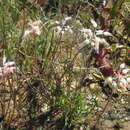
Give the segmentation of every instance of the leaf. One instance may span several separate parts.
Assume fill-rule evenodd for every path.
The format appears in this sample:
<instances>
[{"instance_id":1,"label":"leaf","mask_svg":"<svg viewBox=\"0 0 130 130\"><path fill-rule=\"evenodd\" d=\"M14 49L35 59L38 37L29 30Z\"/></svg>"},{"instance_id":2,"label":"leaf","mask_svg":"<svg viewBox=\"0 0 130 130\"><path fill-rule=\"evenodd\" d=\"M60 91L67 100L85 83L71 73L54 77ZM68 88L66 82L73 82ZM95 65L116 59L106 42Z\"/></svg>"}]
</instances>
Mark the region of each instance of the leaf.
<instances>
[{"instance_id":1,"label":"leaf","mask_svg":"<svg viewBox=\"0 0 130 130\"><path fill-rule=\"evenodd\" d=\"M112 9L111 10L110 14L111 18L113 18L117 17L117 16L122 5L125 1L123 0L116 0L114 3L114 5Z\"/></svg>"},{"instance_id":2,"label":"leaf","mask_svg":"<svg viewBox=\"0 0 130 130\"><path fill-rule=\"evenodd\" d=\"M101 80L104 79L103 76L104 75L99 75L95 73L94 72L93 76Z\"/></svg>"},{"instance_id":3,"label":"leaf","mask_svg":"<svg viewBox=\"0 0 130 130\"><path fill-rule=\"evenodd\" d=\"M52 45L53 47L54 37L54 33L55 32L52 31L48 32L47 41L47 43L45 45L45 55L46 57L49 56L50 53L53 48Z\"/></svg>"}]
</instances>

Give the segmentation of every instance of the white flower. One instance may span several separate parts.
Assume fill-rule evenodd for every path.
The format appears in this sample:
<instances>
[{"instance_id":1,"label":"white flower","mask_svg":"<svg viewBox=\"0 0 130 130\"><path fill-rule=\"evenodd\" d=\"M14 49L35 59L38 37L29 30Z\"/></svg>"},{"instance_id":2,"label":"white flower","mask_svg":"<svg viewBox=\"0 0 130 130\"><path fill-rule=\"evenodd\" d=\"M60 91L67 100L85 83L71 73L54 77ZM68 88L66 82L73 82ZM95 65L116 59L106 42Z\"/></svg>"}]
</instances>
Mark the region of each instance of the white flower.
<instances>
[{"instance_id":1,"label":"white flower","mask_svg":"<svg viewBox=\"0 0 130 130\"><path fill-rule=\"evenodd\" d=\"M61 36L63 36L65 32L63 30L60 32Z\"/></svg>"},{"instance_id":2,"label":"white flower","mask_svg":"<svg viewBox=\"0 0 130 130\"><path fill-rule=\"evenodd\" d=\"M4 54L3 59L3 66L6 62L6 58Z\"/></svg>"},{"instance_id":3,"label":"white flower","mask_svg":"<svg viewBox=\"0 0 130 130\"><path fill-rule=\"evenodd\" d=\"M87 45L88 44L90 43L90 40L88 39L84 40L83 43Z\"/></svg>"},{"instance_id":4,"label":"white flower","mask_svg":"<svg viewBox=\"0 0 130 130\"><path fill-rule=\"evenodd\" d=\"M7 62L4 64L4 68L5 67L15 66L17 64L13 61L9 61L11 62Z\"/></svg>"},{"instance_id":5,"label":"white flower","mask_svg":"<svg viewBox=\"0 0 130 130\"><path fill-rule=\"evenodd\" d=\"M122 78L121 79L120 77L119 82L125 85L127 84L127 83L126 79Z\"/></svg>"},{"instance_id":6,"label":"white flower","mask_svg":"<svg viewBox=\"0 0 130 130\"><path fill-rule=\"evenodd\" d=\"M79 45L80 49L81 49L90 43L90 40L88 39L84 40L83 42L79 43Z\"/></svg>"},{"instance_id":7,"label":"white flower","mask_svg":"<svg viewBox=\"0 0 130 130\"><path fill-rule=\"evenodd\" d=\"M103 35L104 31L102 30L97 30L96 33L96 35Z\"/></svg>"},{"instance_id":8,"label":"white flower","mask_svg":"<svg viewBox=\"0 0 130 130\"><path fill-rule=\"evenodd\" d=\"M125 74L127 74L130 70L130 69L124 69L121 71Z\"/></svg>"},{"instance_id":9,"label":"white flower","mask_svg":"<svg viewBox=\"0 0 130 130\"><path fill-rule=\"evenodd\" d=\"M99 52L99 44L101 39L99 38L101 37L95 37L95 48L93 49L95 49L98 54Z\"/></svg>"},{"instance_id":10,"label":"white flower","mask_svg":"<svg viewBox=\"0 0 130 130\"><path fill-rule=\"evenodd\" d=\"M105 79L105 83L108 84L113 82L113 78L112 77L108 77Z\"/></svg>"},{"instance_id":11,"label":"white flower","mask_svg":"<svg viewBox=\"0 0 130 130\"><path fill-rule=\"evenodd\" d=\"M121 69L125 68L125 63L122 63L120 66Z\"/></svg>"},{"instance_id":12,"label":"white flower","mask_svg":"<svg viewBox=\"0 0 130 130\"><path fill-rule=\"evenodd\" d=\"M109 46L109 44L104 38L100 38L100 42L99 40L100 44L104 44L105 46Z\"/></svg>"},{"instance_id":13,"label":"white flower","mask_svg":"<svg viewBox=\"0 0 130 130\"><path fill-rule=\"evenodd\" d=\"M116 88L117 86L117 85L116 81L113 81L112 84L112 86Z\"/></svg>"},{"instance_id":14,"label":"white flower","mask_svg":"<svg viewBox=\"0 0 130 130\"><path fill-rule=\"evenodd\" d=\"M107 0L103 0L102 5L105 6L106 6L107 2Z\"/></svg>"},{"instance_id":15,"label":"white flower","mask_svg":"<svg viewBox=\"0 0 130 130\"><path fill-rule=\"evenodd\" d=\"M90 20L94 28L96 28L97 27L97 23L96 22L94 19L92 19Z\"/></svg>"},{"instance_id":16,"label":"white flower","mask_svg":"<svg viewBox=\"0 0 130 130\"><path fill-rule=\"evenodd\" d=\"M105 79L105 84L109 84L111 86L115 88L117 87L117 81L116 83L115 79L112 78L114 77L109 77Z\"/></svg>"},{"instance_id":17,"label":"white flower","mask_svg":"<svg viewBox=\"0 0 130 130\"><path fill-rule=\"evenodd\" d=\"M42 34L41 33L41 31L39 27L40 26L33 26L33 29L32 27L33 32L31 33L38 35Z\"/></svg>"},{"instance_id":18,"label":"white flower","mask_svg":"<svg viewBox=\"0 0 130 130\"><path fill-rule=\"evenodd\" d=\"M56 21L53 22L53 24L58 24L56 25L60 24L60 22L56 20Z\"/></svg>"},{"instance_id":19,"label":"white flower","mask_svg":"<svg viewBox=\"0 0 130 130\"><path fill-rule=\"evenodd\" d=\"M55 31L57 36L65 34L64 33L64 32L61 27L62 26L57 26L55 29Z\"/></svg>"},{"instance_id":20,"label":"white flower","mask_svg":"<svg viewBox=\"0 0 130 130\"><path fill-rule=\"evenodd\" d=\"M126 77L127 82L130 83L130 77L128 77L127 79Z\"/></svg>"},{"instance_id":21,"label":"white flower","mask_svg":"<svg viewBox=\"0 0 130 130\"><path fill-rule=\"evenodd\" d=\"M91 42L91 46L94 47L95 43L96 42Z\"/></svg>"},{"instance_id":22,"label":"white flower","mask_svg":"<svg viewBox=\"0 0 130 130\"><path fill-rule=\"evenodd\" d=\"M114 88L118 87L122 89L123 90L127 91L128 88L130 83L130 76L127 74L130 70L130 69L124 69L120 72L116 72L114 77L109 77L105 79L105 84L109 84L111 86L116 87ZM124 68L125 66L124 62L123 64L120 65L120 68Z\"/></svg>"},{"instance_id":23,"label":"white flower","mask_svg":"<svg viewBox=\"0 0 130 130\"><path fill-rule=\"evenodd\" d=\"M73 18L71 17L67 17L66 16L65 21L71 20Z\"/></svg>"},{"instance_id":24,"label":"white flower","mask_svg":"<svg viewBox=\"0 0 130 130\"><path fill-rule=\"evenodd\" d=\"M126 90L127 90L128 84L127 80L123 78L120 78L118 82L118 86L123 89Z\"/></svg>"},{"instance_id":25,"label":"white flower","mask_svg":"<svg viewBox=\"0 0 130 130\"><path fill-rule=\"evenodd\" d=\"M61 21L61 23L63 26L67 23L66 22L72 19L72 17L66 17L65 19Z\"/></svg>"},{"instance_id":26,"label":"white flower","mask_svg":"<svg viewBox=\"0 0 130 130\"><path fill-rule=\"evenodd\" d=\"M102 44L105 46L109 46L109 45L105 39L103 38L102 38L95 36L95 49L97 52L98 54L99 52L99 45Z\"/></svg>"},{"instance_id":27,"label":"white flower","mask_svg":"<svg viewBox=\"0 0 130 130\"><path fill-rule=\"evenodd\" d=\"M93 33L91 29L88 29L84 28L80 30L82 31L81 32L85 33L92 37L93 35Z\"/></svg>"},{"instance_id":28,"label":"white flower","mask_svg":"<svg viewBox=\"0 0 130 130\"><path fill-rule=\"evenodd\" d=\"M70 28L68 31L72 34L73 34L73 30Z\"/></svg>"},{"instance_id":29,"label":"white flower","mask_svg":"<svg viewBox=\"0 0 130 130\"><path fill-rule=\"evenodd\" d=\"M56 21L58 20L55 21L51 21L50 24L53 28L54 27L60 25L60 21Z\"/></svg>"},{"instance_id":30,"label":"white flower","mask_svg":"<svg viewBox=\"0 0 130 130\"><path fill-rule=\"evenodd\" d=\"M97 30L96 33L96 35L102 35L107 36L111 36L113 35L109 32L108 32L101 30Z\"/></svg>"},{"instance_id":31,"label":"white flower","mask_svg":"<svg viewBox=\"0 0 130 130\"><path fill-rule=\"evenodd\" d=\"M61 32L62 30L63 29L59 26L57 26L56 29L57 32Z\"/></svg>"},{"instance_id":32,"label":"white flower","mask_svg":"<svg viewBox=\"0 0 130 130\"><path fill-rule=\"evenodd\" d=\"M123 48L125 46L117 44L114 46L117 48Z\"/></svg>"},{"instance_id":33,"label":"white flower","mask_svg":"<svg viewBox=\"0 0 130 130\"><path fill-rule=\"evenodd\" d=\"M108 32L104 32L104 35L107 36L112 36L112 34Z\"/></svg>"},{"instance_id":34,"label":"white flower","mask_svg":"<svg viewBox=\"0 0 130 130\"><path fill-rule=\"evenodd\" d=\"M72 35L73 31L69 25L68 25L66 26L65 26L64 30L70 32Z\"/></svg>"}]
</instances>

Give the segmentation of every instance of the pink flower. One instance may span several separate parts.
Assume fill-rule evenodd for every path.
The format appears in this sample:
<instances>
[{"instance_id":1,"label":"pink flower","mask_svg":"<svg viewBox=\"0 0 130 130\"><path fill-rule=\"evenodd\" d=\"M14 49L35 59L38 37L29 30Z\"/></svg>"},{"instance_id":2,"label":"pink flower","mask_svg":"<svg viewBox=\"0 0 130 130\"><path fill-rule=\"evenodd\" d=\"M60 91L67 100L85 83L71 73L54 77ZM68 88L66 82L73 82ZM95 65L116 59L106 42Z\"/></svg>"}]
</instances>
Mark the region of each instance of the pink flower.
<instances>
[{"instance_id":1,"label":"pink flower","mask_svg":"<svg viewBox=\"0 0 130 130\"><path fill-rule=\"evenodd\" d=\"M102 9L105 13L109 13L110 12L110 8L105 7Z\"/></svg>"},{"instance_id":2,"label":"pink flower","mask_svg":"<svg viewBox=\"0 0 130 130\"><path fill-rule=\"evenodd\" d=\"M3 69L3 77L8 76L14 72L15 69L16 71L16 67L14 66L10 67L7 67Z\"/></svg>"},{"instance_id":3,"label":"pink flower","mask_svg":"<svg viewBox=\"0 0 130 130\"><path fill-rule=\"evenodd\" d=\"M24 33L23 38L25 38L33 32L30 30L26 30Z\"/></svg>"},{"instance_id":4,"label":"pink flower","mask_svg":"<svg viewBox=\"0 0 130 130\"><path fill-rule=\"evenodd\" d=\"M130 83L130 77L128 73L130 70L130 69L124 68L125 66L125 64L121 64L120 67L122 70L120 71L115 71L114 75L110 76L105 79L105 84L109 84L110 86L119 88L124 91L127 91L129 89Z\"/></svg>"},{"instance_id":5,"label":"pink flower","mask_svg":"<svg viewBox=\"0 0 130 130\"><path fill-rule=\"evenodd\" d=\"M3 65L4 66L0 67L0 79L1 79L10 75L16 70L16 66L15 62L12 61L6 62L6 59L3 58Z\"/></svg>"},{"instance_id":6,"label":"pink flower","mask_svg":"<svg viewBox=\"0 0 130 130\"><path fill-rule=\"evenodd\" d=\"M28 25L33 28L35 26L40 26L42 24L41 20L39 20L32 22L31 20L28 24Z\"/></svg>"},{"instance_id":7,"label":"pink flower","mask_svg":"<svg viewBox=\"0 0 130 130\"><path fill-rule=\"evenodd\" d=\"M25 38L31 34L36 35L38 35L38 37L41 33L40 25L43 23L39 20L37 21L32 22L32 21L28 23L29 27L29 29L24 32L23 38Z\"/></svg>"},{"instance_id":8,"label":"pink flower","mask_svg":"<svg viewBox=\"0 0 130 130\"><path fill-rule=\"evenodd\" d=\"M94 49L95 53L95 56L94 56L98 64L98 66L100 69L100 70L104 77L112 76L115 72L114 68L112 66L107 58L108 51L105 47L105 44L99 44L99 51L97 52L98 51Z\"/></svg>"}]
</instances>

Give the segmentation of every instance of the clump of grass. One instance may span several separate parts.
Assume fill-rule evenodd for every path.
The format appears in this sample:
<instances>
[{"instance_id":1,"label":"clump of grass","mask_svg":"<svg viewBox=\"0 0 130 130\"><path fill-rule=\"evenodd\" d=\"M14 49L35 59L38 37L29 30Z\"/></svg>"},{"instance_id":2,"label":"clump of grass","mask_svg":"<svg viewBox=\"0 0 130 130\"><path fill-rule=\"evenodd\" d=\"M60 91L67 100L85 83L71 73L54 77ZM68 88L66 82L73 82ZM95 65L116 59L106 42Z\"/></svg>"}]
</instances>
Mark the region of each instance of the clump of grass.
<instances>
[{"instance_id":1,"label":"clump of grass","mask_svg":"<svg viewBox=\"0 0 130 130\"><path fill-rule=\"evenodd\" d=\"M53 1L54 4L50 4L51 0L46 2L49 4L42 9L43 5L37 2L30 2L10 0L0 1L0 41L1 43L0 48L1 62L0 66L1 72L4 76L0 80L0 103L1 107L0 112L0 122L1 129L35 129L39 128L48 129L86 129L94 126L96 129L101 122L110 104L112 110L115 109L111 106L116 103L116 107L121 104L128 104L129 98L121 95L128 94L129 86L129 72L128 68L129 56L129 45L125 41L129 41L129 37L125 38L123 33L119 34L117 30L115 32L116 24L114 23L120 23L117 17L111 21L106 25L110 18L114 7L111 9L111 13L108 13L109 3L100 8L99 1L95 1L73 0L59 0ZM15 69L9 73L5 75L6 69L11 69L12 66L5 66L12 61L15 63ZM121 50L125 48L127 53L123 55ZM106 11L106 5L107 5L107 12L100 13L102 9ZM3 62L5 57L7 57L7 61ZM126 20L123 17L121 21ZM127 68L128 73L125 73ZM85 12L87 8L88 13ZM126 6L124 2L123 6Z\"/></svg>"}]
</instances>

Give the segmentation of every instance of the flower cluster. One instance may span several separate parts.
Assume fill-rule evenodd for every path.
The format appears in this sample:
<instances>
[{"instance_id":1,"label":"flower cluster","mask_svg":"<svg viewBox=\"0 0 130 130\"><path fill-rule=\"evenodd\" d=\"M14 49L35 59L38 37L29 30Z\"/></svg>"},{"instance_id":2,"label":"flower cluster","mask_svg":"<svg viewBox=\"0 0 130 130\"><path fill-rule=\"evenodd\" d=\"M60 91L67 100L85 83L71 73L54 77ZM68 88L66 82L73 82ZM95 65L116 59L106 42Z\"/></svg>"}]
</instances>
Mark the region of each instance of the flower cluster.
<instances>
[{"instance_id":1,"label":"flower cluster","mask_svg":"<svg viewBox=\"0 0 130 130\"><path fill-rule=\"evenodd\" d=\"M82 33L84 38L82 39L85 39L81 42L79 44L80 49L81 49L87 45L91 45L92 49L93 47L94 49L98 54L99 52L99 45L101 44L105 44L103 45L108 46L109 45L107 41L102 37L105 36L112 36L112 34L106 31L102 30L95 30L96 29L98 25L97 24L92 18L91 21L90 21L95 29L94 28L94 31L90 29L83 28L81 29L81 33Z\"/></svg>"},{"instance_id":2,"label":"flower cluster","mask_svg":"<svg viewBox=\"0 0 130 130\"><path fill-rule=\"evenodd\" d=\"M51 23L54 25L56 25L54 29L55 29L56 34L59 35L63 36L65 32L67 32L71 34L73 34L72 26L71 28L67 23L68 22L73 18L70 17L66 17L60 21L55 21Z\"/></svg>"},{"instance_id":3,"label":"flower cluster","mask_svg":"<svg viewBox=\"0 0 130 130\"><path fill-rule=\"evenodd\" d=\"M23 38L25 38L29 36L31 34L40 36L39 35L41 34L41 30L40 25L42 24L41 20L38 20L33 22L31 21L28 23L29 29L24 32Z\"/></svg>"},{"instance_id":4,"label":"flower cluster","mask_svg":"<svg viewBox=\"0 0 130 130\"><path fill-rule=\"evenodd\" d=\"M12 61L6 62L6 58L3 58L3 64L1 68L0 66L0 79L1 79L10 75L16 70L16 65L14 61Z\"/></svg>"},{"instance_id":5,"label":"flower cluster","mask_svg":"<svg viewBox=\"0 0 130 130\"><path fill-rule=\"evenodd\" d=\"M109 84L111 86L115 88L119 88L125 91L128 91L130 88L129 89L130 83L130 74L129 76L130 69L126 68L126 66L124 63L120 65L120 71L117 72L116 70L113 76L110 76L105 79L105 84Z\"/></svg>"},{"instance_id":6,"label":"flower cluster","mask_svg":"<svg viewBox=\"0 0 130 130\"><path fill-rule=\"evenodd\" d=\"M124 63L120 65L120 70L115 70L113 66L110 63L109 58L108 60L107 56L109 52L109 45L107 41L106 41L104 37L109 36L113 36L112 34L106 31L102 30L96 30L97 26L98 26L96 22L92 19L90 21L94 28L94 31L90 29L85 29L84 27L81 31L85 39L83 42L79 43L80 48L82 48L87 45L90 45L92 49L92 53L91 54L95 59L97 66L100 70L105 79L105 84L107 84L112 87L117 89L118 88L122 89L120 90L128 91L130 88L129 89L130 81L130 75L128 73L130 70L130 69L127 69L125 64Z\"/></svg>"}]
</instances>

